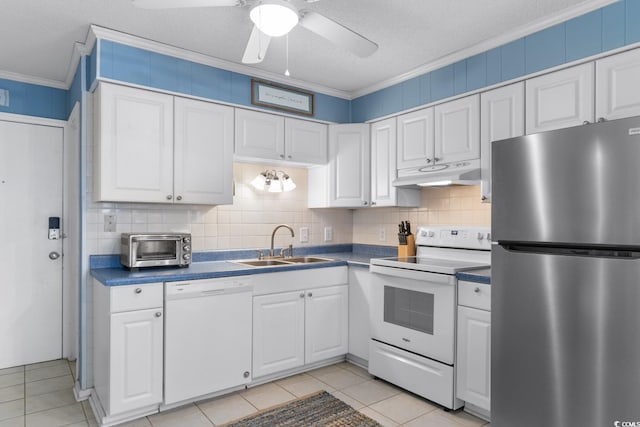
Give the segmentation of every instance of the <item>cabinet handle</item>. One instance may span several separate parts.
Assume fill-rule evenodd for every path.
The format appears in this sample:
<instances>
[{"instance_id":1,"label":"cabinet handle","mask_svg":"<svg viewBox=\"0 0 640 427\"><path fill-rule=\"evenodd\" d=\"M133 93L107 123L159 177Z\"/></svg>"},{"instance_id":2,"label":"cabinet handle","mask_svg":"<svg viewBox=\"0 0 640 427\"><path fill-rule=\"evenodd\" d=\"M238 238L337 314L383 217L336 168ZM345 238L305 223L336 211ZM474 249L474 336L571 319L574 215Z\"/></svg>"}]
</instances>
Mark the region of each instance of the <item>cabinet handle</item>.
<instances>
[{"instance_id":1,"label":"cabinet handle","mask_svg":"<svg viewBox=\"0 0 640 427\"><path fill-rule=\"evenodd\" d=\"M244 379L245 378L248 378L250 376L250 372L249 371L245 371L243 374Z\"/></svg>"},{"instance_id":2,"label":"cabinet handle","mask_svg":"<svg viewBox=\"0 0 640 427\"><path fill-rule=\"evenodd\" d=\"M372 206L376 205L376 202L372 201L371 204Z\"/></svg>"},{"instance_id":3,"label":"cabinet handle","mask_svg":"<svg viewBox=\"0 0 640 427\"><path fill-rule=\"evenodd\" d=\"M482 201L486 201L487 200L487 196L482 196L481 199Z\"/></svg>"},{"instance_id":4,"label":"cabinet handle","mask_svg":"<svg viewBox=\"0 0 640 427\"><path fill-rule=\"evenodd\" d=\"M435 157L434 159L434 163L439 161L442 159L440 158Z\"/></svg>"},{"instance_id":5,"label":"cabinet handle","mask_svg":"<svg viewBox=\"0 0 640 427\"><path fill-rule=\"evenodd\" d=\"M135 291L136 294L138 294L142 293L142 289L140 288L136 288Z\"/></svg>"},{"instance_id":6,"label":"cabinet handle","mask_svg":"<svg viewBox=\"0 0 640 427\"><path fill-rule=\"evenodd\" d=\"M180 201L181 199L182 201L182 195L181 197L180 195L176 197L176 200Z\"/></svg>"},{"instance_id":7,"label":"cabinet handle","mask_svg":"<svg viewBox=\"0 0 640 427\"><path fill-rule=\"evenodd\" d=\"M581 124L586 125L591 123L588 121L583 121L583 123Z\"/></svg>"},{"instance_id":8,"label":"cabinet handle","mask_svg":"<svg viewBox=\"0 0 640 427\"><path fill-rule=\"evenodd\" d=\"M166 198L168 200L170 200L174 197L171 195L167 195Z\"/></svg>"},{"instance_id":9,"label":"cabinet handle","mask_svg":"<svg viewBox=\"0 0 640 427\"><path fill-rule=\"evenodd\" d=\"M598 123L601 123L606 121L607 120L603 117L599 117L597 120Z\"/></svg>"},{"instance_id":10,"label":"cabinet handle","mask_svg":"<svg viewBox=\"0 0 640 427\"><path fill-rule=\"evenodd\" d=\"M301 293L300 293L299 297L302 298L306 297L305 296L304 292L303 292Z\"/></svg>"},{"instance_id":11,"label":"cabinet handle","mask_svg":"<svg viewBox=\"0 0 640 427\"><path fill-rule=\"evenodd\" d=\"M282 160L283 159L285 158L284 154L280 154L279 156Z\"/></svg>"},{"instance_id":12,"label":"cabinet handle","mask_svg":"<svg viewBox=\"0 0 640 427\"><path fill-rule=\"evenodd\" d=\"M481 288L477 287L474 289L474 293L480 293L480 289Z\"/></svg>"},{"instance_id":13,"label":"cabinet handle","mask_svg":"<svg viewBox=\"0 0 640 427\"><path fill-rule=\"evenodd\" d=\"M366 205L364 206L368 205L368 202L367 201L363 201L363 205Z\"/></svg>"},{"instance_id":14,"label":"cabinet handle","mask_svg":"<svg viewBox=\"0 0 640 427\"><path fill-rule=\"evenodd\" d=\"M292 159L292 155L288 155L287 157L288 159Z\"/></svg>"},{"instance_id":15,"label":"cabinet handle","mask_svg":"<svg viewBox=\"0 0 640 427\"><path fill-rule=\"evenodd\" d=\"M155 318L156 317L158 318L162 316L162 312L156 312L155 314Z\"/></svg>"},{"instance_id":16,"label":"cabinet handle","mask_svg":"<svg viewBox=\"0 0 640 427\"><path fill-rule=\"evenodd\" d=\"M312 292L310 292L306 295L309 297L312 297L313 296Z\"/></svg>"},{"instance_id":17,"label":"cabinet handle","mask_svg":"<svg viewBox=\"0 0 640 427\"><path fill-rule=\"evenodd\" d=\"M427 164L431 163L433 161L429 158L426 159Z\"/></svg>"}]
</instances>

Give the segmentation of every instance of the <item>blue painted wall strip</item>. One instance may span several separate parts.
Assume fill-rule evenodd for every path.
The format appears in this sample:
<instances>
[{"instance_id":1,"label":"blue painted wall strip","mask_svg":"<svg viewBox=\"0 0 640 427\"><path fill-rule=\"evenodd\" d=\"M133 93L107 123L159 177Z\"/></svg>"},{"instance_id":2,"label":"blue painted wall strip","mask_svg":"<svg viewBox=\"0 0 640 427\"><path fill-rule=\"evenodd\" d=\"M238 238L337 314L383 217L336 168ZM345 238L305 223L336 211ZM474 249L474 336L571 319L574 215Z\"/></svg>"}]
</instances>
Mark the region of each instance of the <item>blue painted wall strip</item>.
<instances>
[{"instance_id":1,"label":"blue painted wall strip","mask_svg":"<svg viewBox=\"0 0 640 427\"><path fill-rule=\"evenodd\" d=\"M0 79L0 89L5 89L9 91L9 96L10 102L8 107L0 107L0 112L63 120L67 119L67 91L63 89L53 88L45 86L26 83L3 79Z\"/></svg>"}]
</instances>

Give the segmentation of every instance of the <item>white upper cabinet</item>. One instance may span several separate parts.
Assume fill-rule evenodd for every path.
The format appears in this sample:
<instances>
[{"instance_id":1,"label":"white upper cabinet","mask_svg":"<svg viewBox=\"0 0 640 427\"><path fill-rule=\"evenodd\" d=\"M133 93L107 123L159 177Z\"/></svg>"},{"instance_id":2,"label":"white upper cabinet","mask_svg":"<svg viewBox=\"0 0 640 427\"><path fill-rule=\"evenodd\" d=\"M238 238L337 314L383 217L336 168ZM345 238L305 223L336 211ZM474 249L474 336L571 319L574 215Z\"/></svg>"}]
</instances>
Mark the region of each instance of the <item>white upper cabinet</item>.
<instances>
[{"instance_id":1,"label":"white upper cabinet","mask_svg":"<svg viewBox=\"0 0 640 427\"><path fill-rule=\"evenodd\" d=\"M433 163L448 163L476 159L480 157L480 118L479 95L473 95L435 106L435 139Z\"/></svg>"},{"instance_id":2,"label":"white upper cabinet","mask_svg":"<svg viewBox=\"0 0 640 427\"><path fill-rule=\"evenodd\" d=\"M101 83L94 96L94 128L95 136L94 165L94 193L97 201L203 204L215 205L232 203L233 108L124 86Z\"/></svg>"},{"instance_id":3,"label":"white upper cabinet","mask_svg":"<svg viewBox=\"0 0 640 427\"><path fill-rule=\"evenodd\" d=\"M481 140L481 186L482 200L489 202L491 198L491 145L493 141L524 135L524 82L520 82L495 89L481 94L480 118Z\"/></svg>"},{"instance_id":4,"label":"white upper cabinet","mask_svg":"<svg viewBox=\"0 0 640 427\"><path fill-rule=\"evenodd\" d=\"M233 109L225 106L199 101L180 98L175 98L175 130L174 191L177 202L197 204L232 204L233 172Z\"/></svg>"},{"instance_id":5,"label":"white upper cabinet","mask_svg":"<svg viewBox=\"0 0 640 427\"><path fill-rule=\"evenodd\" d=\"M636 49L596 61L596 112L595 117L610 120L640 115L640 49Z\"/></svg>"},{"instance_id":6,"label":"white upper cabinet","mask_svg":"<svg viewBox=\"0 0 640 427\"><path fill-rule=\"evenodd\" d=\"M327 160L327 125L309 121L291 118L250 110L236 109L235 118L235 154L240 157L263 160L283 160L306 164L325 164Z\"/></svg>"},{"instance_id":7,"label":"white upper cabinet","mask_svg":"<svg viewBox=\"0 0 640 427\"><path fill-rule=\"evenodd\" d=\"M235 153L240 156L264 159L279 160L285 160L284 149L284 117L250 110L235 109Z\"/></svg>"},{"instance_id":8,"label":"white upper cabinet","mask_svg":"<svg viewBox=\"0 0 640 427\"><path fill-rule=\"evenodd\" d=\"M419 189L396 188L392 184L397 177L396 160L397 151L396 134L396 118L395 117L371 124L371 206L412 206L417 207L420 203L420 193Z\"/></svg>"},{"instance_id":9,"label":"white upper cabinet","mask_svg":"<svg viewBox=\"0 0 640 427\"><path fill-rule=\"evenodd\" d=\"M329 125L329 207L360 207L369 205L370 187L370 155L369 124L364 124Z\"/></svg>"},{"instance_id":10,"label":"white upper cabinet","mask_svg":"<svg viewBox=\"0 0 640 427\"><path fill-rule=\"evenodd\" d=\"M94 94L94 130L95 134L94 165L94 193L97 201L155 202L172 202L173 196L173 96L116 85L101 83Z\"/></svg>"},{"instance_id":11,"label":"white upper cabinet","mask_svg":"<svg viewBox=\"0 0 640 427\"><path fill-rule=\"evenodd\" d=\"M434 156L434 108L430 107L401 115L397 117L397 169L415 168L427 165L427 159L433 160Z\"/></svg>"},{"instance_id":12,"label":"white upper cabinet","mask_svg":"<svg viewBox=\"0 0 640 427\"><path fill-rule=\"evenodd\" d=\"M594 63L587 63L530 79L526 81L526 133L530 134L550 130L574 126L594 121Z\"/></svg>"},{"instance_id":13,"label":"white upper cabinet","mask_svg":"<svg viewBox=\"0 0 640 427\"><path fill-rule=\"evenodd\" d=\"M285 118L285 146L286 160L297 162L315 164L323 164L327 163L328 150L327 129L327 125L319 123L290 118Z\"/></svg>"}]
</instances>

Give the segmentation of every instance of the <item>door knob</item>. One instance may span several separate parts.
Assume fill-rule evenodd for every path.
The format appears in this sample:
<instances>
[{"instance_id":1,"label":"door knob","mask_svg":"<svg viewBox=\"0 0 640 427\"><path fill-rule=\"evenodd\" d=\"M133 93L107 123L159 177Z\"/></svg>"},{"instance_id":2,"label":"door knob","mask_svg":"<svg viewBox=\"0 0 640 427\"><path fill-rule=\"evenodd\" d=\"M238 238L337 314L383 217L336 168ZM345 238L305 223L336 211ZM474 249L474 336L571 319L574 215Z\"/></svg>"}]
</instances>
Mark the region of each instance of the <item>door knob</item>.
<instances>
[{"instance_id":1,"label":"door knob","mask_svg":"<svg viewBox=\"0 0 640 427\"><path fill-rule=\"evenodd\" d=\"M53 251L54 252L50 252L49 255L48 255L51 260L55 260L59 258L60 256L61 255L57 252Z\"/></svg>"}]
</instances>

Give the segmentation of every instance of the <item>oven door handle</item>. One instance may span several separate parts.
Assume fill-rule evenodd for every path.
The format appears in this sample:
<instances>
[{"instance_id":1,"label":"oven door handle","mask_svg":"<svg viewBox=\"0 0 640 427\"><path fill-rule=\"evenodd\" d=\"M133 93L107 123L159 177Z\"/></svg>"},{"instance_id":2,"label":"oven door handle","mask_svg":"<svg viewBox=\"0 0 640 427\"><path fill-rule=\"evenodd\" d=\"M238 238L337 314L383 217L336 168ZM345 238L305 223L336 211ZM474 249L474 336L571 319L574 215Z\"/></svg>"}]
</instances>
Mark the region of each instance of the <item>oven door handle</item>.
<instances>
[{"instance_id":1,"label":"oven door handle","mask_svg":"<svg viewBox=\"0 0 640 427\"><path fill-rule=\"evenodd\" d=\"M451 275L441 274L408 269L383 266L374 265L370 265L370 272L383 275L421 281L446 285L455 285L455 276Z\"/></svg>"}]
</instances>

